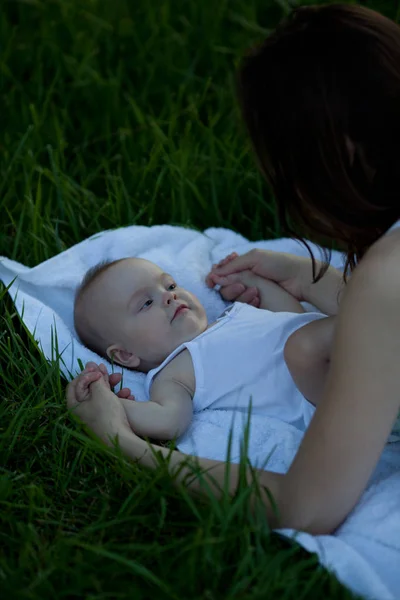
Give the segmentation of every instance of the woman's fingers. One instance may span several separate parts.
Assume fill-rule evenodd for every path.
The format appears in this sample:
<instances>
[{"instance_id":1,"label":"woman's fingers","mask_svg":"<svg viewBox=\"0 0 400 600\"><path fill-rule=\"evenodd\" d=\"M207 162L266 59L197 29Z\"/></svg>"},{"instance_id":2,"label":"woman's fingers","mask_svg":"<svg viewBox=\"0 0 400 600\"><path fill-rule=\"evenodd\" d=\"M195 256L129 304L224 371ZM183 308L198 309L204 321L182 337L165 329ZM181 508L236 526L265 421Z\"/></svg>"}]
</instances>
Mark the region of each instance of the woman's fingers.
<instances>
[{"instance_id":1,"label":"woman's fingers","mask_svg":"<svg viewBox=\"0 0 400 600\"><path fill-rule=\"evenodd\" d=\"M84 371L96 371L99 369L99 365L92 361L89 361L91 362L86 363Z\"/></svg>"},{"instance_id":2,"label":"woman's fingers","mask_svg":"<svg viewBox=\"0 0 400 600\"><path fill-rule=\"evenodd\" d=\"M69 409L73 408L77 403L76 392L76 388L77 380L75 379L71 381L70 381L66 389L66 397L67 405Z\"/></svg>"},{"instance_id":3,"label":"woman's fingers","mask_svg":"<svg viewBox=\"0 0 400 600\"><path fill-rule=\"evenodd\" d=\"M213 265L212 271L206 276L206 282L207 286L213 288L216 284L223 285L216 281L215 276L231 276L235 273L238 273L244 270L252 270L259 261L259 252L253 250L240 256L235 253L233 253L223 260L217 265Z\"/></svg>"},{"instance_id":4,"label":"woman's fingers","mask_svg":"<svg viewBox=\"0 0 400 600\"><path fill-rule=\"evenodd\" d=\"M206 285L211 288L214 288L216 284L214 271L212 271L206 276L205 281ZM213 267L214 269L214 266Z\"/></svg>"},{"instance_id":5,"label":"woman's fingers","mask_svg":"<svg viewBox=\"0 0 400 600\"><path fill-rule=\"evenodd\" d=\"M214 272L207 275L207 281L211 283L210 287L214 287L214 286L219 284L220 288L229 286L232 284L241 283L241 274L236 273L226 276L220 276Z\"/></svg>"},{"instance_id":6,"label":"woman's fingers","mask_svg":"<svg viewBox=\"0 0 400 600\"><path fill-rule=\"evenodd\" d=\"M226 266L234 260L239 256L236 252L233 252L223 259L218 263L212 265L212 268L210 272L206 277L206 285L211 288L215 287L217 283L213 277L220 268Z\"/></svg>"},{"instance_id":7,"label":"woman's fingers","mask_svg":"<svg viewBox=\"0 0 400 600\"><path fill-rule=\"evenodd\" d=\"M238 272L249 269L251 270L258 261L258 255L255 251L250 251L245 254L241 255L237 255L227 261L222 261L223 264L218 265L214 271L216 273L219 275L229 275L233 273Z\"/></svg>"},{"instance_id":8,"label":"woman's fingers","mask_svg":"<svg viewBox=\"0 0 400 600\"><path fill-rule=\"evenodd\" d=\"M213 279L215 283L221 286L225 286L230 285L234 283L242 283L241 279L242 275L241 273L234 273L226 276L222 276L216 273L212 273L212 279Z\"/></svg>"},{"instance_id":9,"label":"woman's fingers","mask_svg":"<svg viewBox=\"0 0 400 600\"><path fill-rule=\"evenodd\" d=\"M108 372L107 367L103 364L105 363L100 363L99 366L99 368L103 376L107 376L108 378Z\"/></svg>"},{"instance_id":10,"label":"woman's fingers","mask_svg":"<svg viewBox=\"0 0 400 600\"><path fill-rule=\"evenodd\" d=\"M213 267L221 267L227 264L239 256L236 252L232 252L218 263L217 265L213 265Z\"/></svg>"},{"instance_id":11,"label":"woman's fingers","mask_svg":"<svg viewBox=\"0 0 400 600\"><path fill-rule=\"evenodd\" d=\"M77 401L80 402L84 401L89 395L89 386L94 382L100 379L102 376L101 372L97 371L89 372L78 377L75 389L75 396Z\"/></svg>"}]
</instances>

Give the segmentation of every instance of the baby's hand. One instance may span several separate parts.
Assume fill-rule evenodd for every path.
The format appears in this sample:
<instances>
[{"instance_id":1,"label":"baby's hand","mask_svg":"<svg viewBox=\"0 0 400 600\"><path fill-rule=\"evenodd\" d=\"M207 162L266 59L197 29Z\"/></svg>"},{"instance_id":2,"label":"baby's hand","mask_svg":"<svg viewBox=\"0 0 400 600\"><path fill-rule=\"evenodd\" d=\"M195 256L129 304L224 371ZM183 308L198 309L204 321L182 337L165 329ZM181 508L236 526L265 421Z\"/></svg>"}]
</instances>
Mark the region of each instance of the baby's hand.
<instances>
[{"instance_id":1,"label":"baby's hand","mask_svg":"<svg viewBox=\"0 0 400 600\"><path fill-rule=\"evenodd\" d=\"M84 375L85 376L89 374L97 373L97 377L92 381L100 381L106 388L114 391L113 388L121 381L122 377L122 373L114 373L109 375L106 367L103 363L97 364L93 362L88 362L84 370L80 375ZM130 388L125 387L120 390L116 395L120 398L126 399L133 400L135 399L131 392Z\"/></svg>"},{"instance_id":2,"label":"baby's hand","mask_svg":"<svg viewBox=\"0 0 400 600\"><path fill-rule=\"evenodd\" d=\"M227 276L219 276L215 271L216 268L225 265L238 257L237 253L233 252L213 266L211 271L206 278L206 282L209 287L214 287L217 285L224 289L224 299L230 301L235 301L248 304L258 308L261 302L260 293L258 285L262 278L256 275L249 270L243 271Z\"/></svg>"}]
</instances>

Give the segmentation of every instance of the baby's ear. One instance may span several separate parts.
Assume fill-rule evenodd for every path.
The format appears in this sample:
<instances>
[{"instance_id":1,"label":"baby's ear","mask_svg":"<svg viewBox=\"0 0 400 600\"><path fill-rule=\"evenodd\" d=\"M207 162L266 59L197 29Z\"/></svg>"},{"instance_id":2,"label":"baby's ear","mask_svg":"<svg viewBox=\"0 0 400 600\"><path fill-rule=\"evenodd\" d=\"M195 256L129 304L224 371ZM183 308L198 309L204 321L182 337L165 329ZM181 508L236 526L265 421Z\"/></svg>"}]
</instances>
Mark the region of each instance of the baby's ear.
<instances>
[{"instance_id":1,"label":"baby's ear","mask_svg":"<svg viewBox=\"0 0 400 600\"><path fill-rule=\"evenodd\" d=\"M110 360L115 362L122 366L130 368L137 368L140 363L139 357L125 350L114 344L107 348L106 353Z\"/></svg>"}]
</instances>

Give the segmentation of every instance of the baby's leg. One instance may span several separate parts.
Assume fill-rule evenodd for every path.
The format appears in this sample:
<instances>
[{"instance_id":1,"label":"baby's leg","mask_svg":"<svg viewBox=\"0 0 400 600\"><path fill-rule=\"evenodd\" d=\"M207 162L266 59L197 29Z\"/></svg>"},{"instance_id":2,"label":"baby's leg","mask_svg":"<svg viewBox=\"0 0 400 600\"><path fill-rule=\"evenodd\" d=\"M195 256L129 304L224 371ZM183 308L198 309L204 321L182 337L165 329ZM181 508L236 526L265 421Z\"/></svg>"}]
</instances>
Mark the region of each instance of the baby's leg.
<instances>
[{"instance_id":1,"label":"baby's leg","mask_svg":"<svg viewBox=\"0 0 400 600\"><path fill-rule=\"evenodd\" d=\"M295 383L298 388L308 401L316 405L321 398L325 385L330 363L331 350L334 332L335 321L335 317L328 317L311 322L294 332L288 339L285 346L284 354L287 365Z\"/></svg>"}]
</instances>

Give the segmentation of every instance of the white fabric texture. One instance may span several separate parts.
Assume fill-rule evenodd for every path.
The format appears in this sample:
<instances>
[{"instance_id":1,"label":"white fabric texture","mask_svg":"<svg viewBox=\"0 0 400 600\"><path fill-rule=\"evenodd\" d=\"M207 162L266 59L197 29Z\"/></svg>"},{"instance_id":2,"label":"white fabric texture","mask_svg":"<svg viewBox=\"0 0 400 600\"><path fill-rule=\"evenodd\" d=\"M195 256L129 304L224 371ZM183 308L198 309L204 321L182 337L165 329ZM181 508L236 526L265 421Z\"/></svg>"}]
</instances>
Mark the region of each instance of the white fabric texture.
<instances>
[{"instance_id":1,"label":"white fabric texture","mask_svg":"<svg viewBox=\"0 0 400 600\"><path fill-rule=\"evenodd\" d=\"M31 331L47 359L59 358L62 371L68 380L79 371L78 359L100 361L99 357L82 346L76 338L73 326L73 306L74 292L87 269L104 259L112 260L129 256L138 256L153 261L176 278L181 285L197 295L205 307L209 322L213 322L227 306L216 291L206 289L204 279L211 266L233 250L240 254L257 247L307 256L307 250L295 241L287 239L251 242L234 232L224 229L208 229L204 233L173 226L134 226L100 233L33 268L29 268L4 257L0 263L0 278L6 285L27 328ZM305 548L318 554L319 560L353 591L367 598L393 600L400 597L400 443L394 443L387 446L362 498L345 522L332 536L317 536L285 530L285 535L294 536ZM238 462L245 415L236 411L210 408L195 414L191 425L178 444L181 451L221 460L225 459L229 433L232 428L232 460ZM253 415L251 421L248 457L254 465L285 473L293 459L303 435L301 430L281 420L263 415ZM125 371L124 380L138 399L144 399L144 375ZM342 256L334 252L331 262L340 269L343 265ZM318 248L311 245L318 257Z\"/></svg>"},{"instance_id":2,"label":"white fabric texture","mask_svg":"<svg viewBox=\"0 0 400 600\"><path fill-rule=\"evenodd\" d=\"M196 338L177 347L160 366L150 371L146 376L145 391L148 399L154 377L185 347L191 355L195 377L195 393L193 399L193 411L197 412L207 409L222 409L247 413L251 399L252 415L264 415L282 420L304 430L312 418L313 408L296 387L284 360L284 349L286 341L293 332L314 320L324 318L320 312L309 312L301 314L260 310L248 305L236 302L209 328Z\"/></svg>"}]
</instances>

